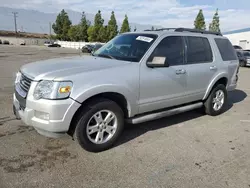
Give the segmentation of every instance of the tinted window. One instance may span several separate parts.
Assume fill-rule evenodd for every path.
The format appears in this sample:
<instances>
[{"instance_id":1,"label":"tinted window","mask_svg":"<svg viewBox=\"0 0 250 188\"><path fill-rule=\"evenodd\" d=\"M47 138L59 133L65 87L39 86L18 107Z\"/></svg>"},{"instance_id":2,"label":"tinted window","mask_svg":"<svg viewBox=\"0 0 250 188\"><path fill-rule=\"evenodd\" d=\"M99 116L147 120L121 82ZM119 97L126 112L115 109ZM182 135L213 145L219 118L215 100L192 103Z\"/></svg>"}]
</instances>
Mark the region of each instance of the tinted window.
<instances>
[{"instance_id":1,"label":"tinted window","mask_svg":"<svg viewBox=\"0 0 250 188\"><path fill-rule=\"evenodd\" d=\"M244 52L244 56L250 56L250 52Z\"/></svg>"},{"instance_id":2,"label":"tinted window","mask_svg":"<svg viewBox=\"0 0 250 188\"><path fill-rule=\"evenodd\" d=\"M166 65L166 63L170 66L180 65L183 64L184 60L184 41L182 37L176 36L170 36L172 37L167 37L162 40L155 49L148 61L151 62L155 59L153 58L161 58L162 61L163 59Z\"/></svg>"},{"instance_id":3,"label":"tinted window","mask_svg":"<svg viewBox=\"0 0 250 188\"><path fill-rule=\"evenodd\" d=\"M213 58L212 55L212 51L209 42L207 38L199 37L187 37L187 62L188 64L199 63L212 62Z\"/></svg>"},{"instance_id":4,"label":"tinted window","mask_svg":"<svg viewBox=\"0 0 250 188\"><path fill-rule=\"evenodd\" d=\"M226 39L216 38L215 41L220 52L221 56L224 62L225 61L237 60L237 56L235 51L232 45L228 39Z\"/></svg>"}]
</instances>

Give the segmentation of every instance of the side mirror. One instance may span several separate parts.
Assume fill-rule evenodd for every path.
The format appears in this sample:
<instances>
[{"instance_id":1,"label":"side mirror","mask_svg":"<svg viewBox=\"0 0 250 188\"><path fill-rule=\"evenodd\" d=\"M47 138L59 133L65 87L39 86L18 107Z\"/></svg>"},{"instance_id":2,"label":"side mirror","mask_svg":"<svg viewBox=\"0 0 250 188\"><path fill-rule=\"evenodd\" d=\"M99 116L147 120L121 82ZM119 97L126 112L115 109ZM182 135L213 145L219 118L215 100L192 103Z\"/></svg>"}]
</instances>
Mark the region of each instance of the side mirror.
<instances>
[{"instance_id":1,"label":"side mirror","mask_svg":"<svg viewBox=\"0 0 250 188\"><path fill-rule=\"evenodd\" d=\"M151 62L147 62L147 66L150 68L156 68L165 67L169 67L167 65L163 64L155 64Z\"/></svg>"},{"instance_id":2,"label":"side mirror","mask_svg":"<svg viewBox=\"0 0 250 188\"><path fill-rule=\"evenodd\" d=\"M147 65L148 67L153 68L168 67L169 67L168 63L166 62L166 58L164 57L154 57L152 61L150 63L148 60Z\"/></svg>"}]
</instances>

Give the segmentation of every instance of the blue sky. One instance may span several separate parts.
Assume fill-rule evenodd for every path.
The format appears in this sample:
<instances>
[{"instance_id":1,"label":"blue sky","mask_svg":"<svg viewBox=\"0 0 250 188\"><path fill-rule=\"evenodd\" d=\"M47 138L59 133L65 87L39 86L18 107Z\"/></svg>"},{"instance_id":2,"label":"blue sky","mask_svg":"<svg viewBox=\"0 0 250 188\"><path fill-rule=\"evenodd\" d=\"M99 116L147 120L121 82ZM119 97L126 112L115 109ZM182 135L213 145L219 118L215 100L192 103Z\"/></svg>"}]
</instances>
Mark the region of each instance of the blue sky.
<instances>
[{"instance_id":1,"label":"blue sky","mask_svg":"<svg viewBox=\"0 0 250 188\"><path fill-rule=\"evenodd\" d=\"M45 12L57 12L63 8L78 11L83 11L95 14L100 9L105 17L109 17L111 11L114 10L117 18L120 22L124 18L124 14L128 14L129 21L142 24L146 24L159 25L165 27L193 27L193 22L200 8L203 9L206 20L207 28L217 7L219 9L219 13L221 20L221 27L223 31L226 31L250 27L249 19L250 15L250 0L1 0L1 5L14 8L18 8L33 9Z\"/></svg>"}]
</instances>

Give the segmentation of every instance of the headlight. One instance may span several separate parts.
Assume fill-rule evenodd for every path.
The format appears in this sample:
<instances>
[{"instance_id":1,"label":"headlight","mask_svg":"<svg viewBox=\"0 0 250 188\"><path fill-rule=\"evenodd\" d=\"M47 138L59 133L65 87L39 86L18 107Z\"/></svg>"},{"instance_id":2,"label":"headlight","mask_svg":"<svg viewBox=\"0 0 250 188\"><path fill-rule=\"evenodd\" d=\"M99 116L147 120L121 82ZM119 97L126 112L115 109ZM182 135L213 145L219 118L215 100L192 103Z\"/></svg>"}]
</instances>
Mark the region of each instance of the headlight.
<instances>
[{"instance_id":1,"label":"headlight","mask_svg":"<svg viewBox=\"0 0 250 188\"><path fill-rule=\"evenodd\" d=\"M66 82L57 82L45 80L41 81L37 84L37 85L34 92L34 97L36 100L41 99L61 99L68 98L72 89L73 83L68 81Z\"/></svg>"}]
</instances>

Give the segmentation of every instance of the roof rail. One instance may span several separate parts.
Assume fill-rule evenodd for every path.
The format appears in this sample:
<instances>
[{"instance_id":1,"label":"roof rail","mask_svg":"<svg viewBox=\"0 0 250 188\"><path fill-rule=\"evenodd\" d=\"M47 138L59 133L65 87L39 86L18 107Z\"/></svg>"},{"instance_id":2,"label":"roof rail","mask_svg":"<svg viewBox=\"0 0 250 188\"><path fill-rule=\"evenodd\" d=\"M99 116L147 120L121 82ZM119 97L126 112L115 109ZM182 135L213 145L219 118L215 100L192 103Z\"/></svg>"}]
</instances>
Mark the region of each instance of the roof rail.
<instances>
[{"instance_id":1,"label":"roof rail","mask_svg":"<svg viewBox=\"0 0 250 188\"><path fill-rule=\"evenodd\" d=\"M151 30L153 29L147 29L143 31L158 31L171 30L175 30L177 28L159 28L161 29L157 29Z\"/></svg>"},{"instance_id":2,"label":"roof rail","mask_svg":"<svg viewBox=\"0 0 250 188\"><path fill-rule=\"evenodd\" d=\"M159 31L172 30L178 32L191 32L196 33L207 34L211 34L221 36L223 35L219 32L217 32L202 30L197 29L183 28L160 28L162 29L149 30L151 29L145 30L143 31Z\"/></svg>"},{"instance_id":3,"label":"roof rail","mask_svg":"<svg viewBox=\"0 0 250 188\"><path fill-rule=\"evenodd\" d=\"M154 31L158 31L171 30L176 30L176 28L159 28L161 29L157 29Z\"/></svg>"},{"instance_id":4,"label":"roof rail","mask_svg":"<svg viewBox=\"0 0 250 188\"><path fill-rule=\"evenodd\" d=\"M222 36L223 35L219 32L217 32L202 30L196 29L182 28L178 28L174 30L177 32L186 32L184 31L198 33L206 34L210 34Z\"/></svg>"}]
</instances>

